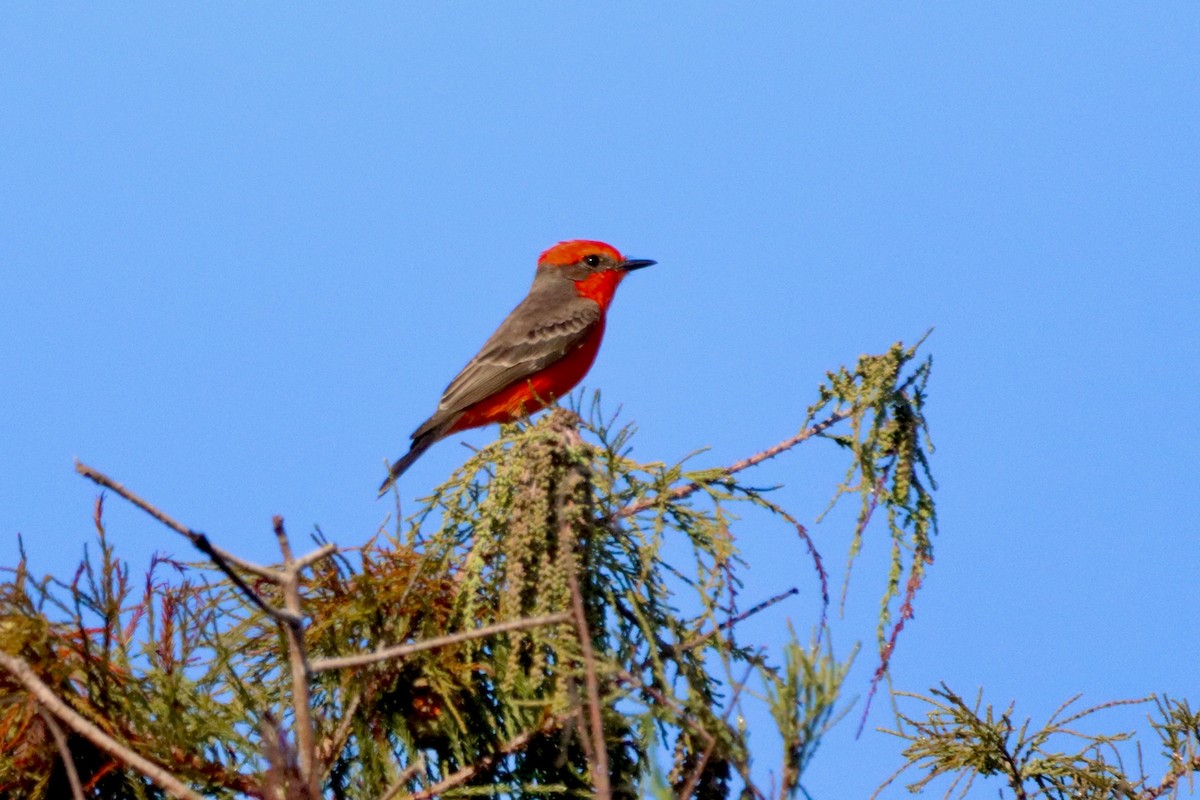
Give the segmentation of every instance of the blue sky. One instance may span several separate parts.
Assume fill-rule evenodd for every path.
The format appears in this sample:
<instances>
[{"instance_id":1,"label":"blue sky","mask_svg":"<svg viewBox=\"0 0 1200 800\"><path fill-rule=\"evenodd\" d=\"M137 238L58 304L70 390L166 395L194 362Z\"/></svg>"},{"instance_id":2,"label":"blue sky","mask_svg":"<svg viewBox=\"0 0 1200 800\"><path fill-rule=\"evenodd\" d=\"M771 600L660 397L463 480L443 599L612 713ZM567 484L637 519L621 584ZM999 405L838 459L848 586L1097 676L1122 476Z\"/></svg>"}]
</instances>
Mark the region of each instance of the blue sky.
<instances>
[{"instance_id":1,"label":"blue sky","mask_svg":"<svg viewBox=\"0 0 1200 800\"><path fill-rule=\"evenodd\" d=\"M930 578L893 663L896 687L921 691L941 680L1038 717L1078 691L1093 702L1160 691L1195 696L1199 554L1196 397L1200 365L1200 7L1190 3L1012 3L999 5L567 4L529 2L484 12L477 4L243 5L8 8L0 37L0 560L12 564L20 532L37 569L65 572L89 539L93 487L72 473L74 456L122 480L183 520L251 557L271 558L270 514L282 513L295 533L317 525L345 545L363 542L391 507L373 500L385 459L397 457L448 381L527 289L537 252L562 238L598 238L660 265L629 278L612 309L606 343L587 383L639 424L635 457L670 460L709 444L708 464L729 463L793 433L826 370L934 327L931 405L942 529ZM833 734L804 781L815 798L863 797L900 763L897 742L846 723ZM780 531L743 531L753 587L764 597L795 584L809 594L764 623L812 622L810 566L778 557ZM760 468L755 484L785 483L777 499L811 522L838 473L820 443ZM110 533L134 565L181 543L119 503L109 504ZM454 439L432 449L401 481L410 504L464 458ZM834 630L840 650L873 633L873 601L865 591ZM813 529L829 560L840 564L849 530L831 523ZM878 539L858 568L853 589L869 587L886 545ZM868 727L890 724L887 702L876 702ZM853 677L864 692L872 664L865 652ZM1114 725L1136 724L1138 713L1113 712ZM495 434L482 429L460 438L477 445Z\"/></svg>"}]
</instances>

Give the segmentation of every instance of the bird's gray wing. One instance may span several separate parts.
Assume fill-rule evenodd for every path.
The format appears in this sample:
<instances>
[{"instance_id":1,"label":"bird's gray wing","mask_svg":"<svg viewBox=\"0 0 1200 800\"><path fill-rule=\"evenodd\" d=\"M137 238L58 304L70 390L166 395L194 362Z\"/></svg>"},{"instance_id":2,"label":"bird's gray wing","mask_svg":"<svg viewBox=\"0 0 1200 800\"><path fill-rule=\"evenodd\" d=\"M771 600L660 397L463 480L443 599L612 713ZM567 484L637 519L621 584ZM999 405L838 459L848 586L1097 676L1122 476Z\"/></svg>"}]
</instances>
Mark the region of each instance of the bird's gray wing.
<instances>
[{"instance_id":1,"label":"bird's gray wing","mask_svg":"<svg viewBox=\"0 0 1200 800\"><path fill-rule=\"evenodd\" d=\"M514 310L478 353L447 387L433 416L412 435L416 437L491 395L546 368L578 346L601 319L601 310L596 303L581 299L550 309L529 308L524 302Z\"/></svg>"}]
</instances>

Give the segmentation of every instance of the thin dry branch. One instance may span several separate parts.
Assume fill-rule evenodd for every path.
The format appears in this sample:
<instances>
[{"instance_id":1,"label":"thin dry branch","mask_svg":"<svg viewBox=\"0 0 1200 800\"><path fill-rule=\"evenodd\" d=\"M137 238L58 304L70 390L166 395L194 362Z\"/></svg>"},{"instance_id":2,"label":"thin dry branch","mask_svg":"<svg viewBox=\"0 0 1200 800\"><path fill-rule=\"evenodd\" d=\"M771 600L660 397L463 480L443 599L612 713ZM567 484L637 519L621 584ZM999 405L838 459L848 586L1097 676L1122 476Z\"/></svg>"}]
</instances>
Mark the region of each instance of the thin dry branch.
<instances>
[{"instance_id":1,"label":"thin dry branch","mask_svg":"<svg viewBox=\"0 0 1200 800\"><path fill-rule=\"evenodd\" d=\"M314 660L310 665L312 673L361 666L394 658L398 658L426 650L434 649L510 631L569 622L573 619L570 613L562 612L555 614L509 621L412 643L387 648L370 653L341 657Z\"/></svg>"},{"instance_id":2,"label":"thin dry branch","mask_svg":"<svg viewBox=\"0 0 1200 800\"><path fill-rule=\"evenodd\" d=\"M625 669L620 669L617 673L618 681L645 693L662 706L668 708L676 714L682 724L697 734L708 744L713 744L716 740L712 733L691 719L684 708L674 699L669 697L656 687L646 683L639 677Z\"/></svg>"},{"instance_id":3,"label":"thin dry branch","mask_svg":"<svg viewBox=\"0 0 1200 800\"><path fill-rule=\"evenodd\" d=\"M317 758L314 727L311 715L310 670L304 636L304 628L300 592L300 566L294 558L281 516L275 515L273 519L273 529L279 545L283 561L281 588L284 596L285 606L293 621L281 622L286 633L291 674L295 734L301 777L312 800L321 797L319 771L316 767Z\"/></svg>"},{"instance_id":4,"label":"thin dry branch","mask_svg":"<svg viewBox=\"0 0 1200 800\"><path fill-rule=\"evenodd\" d=\"M342 711L342 719L332 736L326 737L322 742L318 750L318 757L323 764L322 773L322 780L327 779L335 763L337 755L341 752L349 739L355 716L361 703L362 695L357 693Z\"/></svg>"},{"instance_id":5,"label":"thin dry branch","mask_svg":"<svg viewBox=\"0 0 1200 800\"><path fill-rule=\"evenodd\" d=\"M681 653L695 648L722 631L731 629L741 622L792 596L796 595L800 592L795 586L756 604L749 609L721 623L713 630L699 634L691 639L673 648L673 653Z\"/></svg>"},{"instance_id":6,"label":"thin dry branch","mask_svg":"<svg viewBox=\"0 0 1200 800\"><path fill-rule=\"evenodd\" d=\"M68 746L67 740L55 717L43 707L39 707L38 712L49 730L59 752L67 778L72 790L72 796L74 800L84 800L85 797L82 784L75 766L73 757Z\"/></svg>"},{"instance_id":7,"label":"thin dry branch","mask_svg":"<svg viewBox=\"0 0 1200 800\"><path fill-rule=\"evenodd\" d=\"M683 798L691 798L694 791L700 780L703 775L704 770L715 748L716 740L714 739L707 744L696 763L683 787L678 791L678 797Z\"/></svg>"},{"instance_id":8,"label":"thin dry branch","mask_svg":"<svg viewBox=\"0 0 1200 800\"><path fill-rule=\"evenodd\" d=\"M886 675L899 636L908 620L914 616L913 601L922 581L921 573L917 572L918 568L915 564L910 573L906 586L905 594L899 610L899 618L893 626L889 637L881 651L881 660L873 674L864 709L855 738L861 736L873 698L881 681Z\"/></svg>"},{"instance_id":9,"label":"thin dry branch","mask_svg":"<svg viewBox=\"0 0 1200 800\"><path fill-rule=\"evenodd\" d=\"M705 483L712 483L721 480L776 456L827 430L827 429L853 415L855 408L850 408L830 414L823 420L802 430L794 436L789 438L720 470L719 474ZM615 520L629 517L654 506L661 501L657 496L636 501L612 513L608 519ZM686 497L703 488L703 483L691 482L676 487L668 493L669 500L678 500Z\"/></svg>"},{"instance_id":10,"label":"thin dry branch","mask_svg":"<svg viewBox=\"0 0 1200 800\"><path fill-rule=\"evenodd\" d=\"M199 549L211 558L215 556L229 564L266 580L274 582L278 575L269 568L245 560L208 542L206 535L187 527L119 483L95 469L76 460L76 472L103 487L109 489L139 508L166 526L186 537Z\"/></svg>"},{"instance_id":11,"label":"thin dry branch","mask_svg":"<svg viewBox=\"0 0 1200 800\"><path fill-rule=\"evenodd\" d=\"M70 728L99 748L143 775L175 797L187 800L205 800L202 796L189 788L179 779L160 766L140 755L114 739L65 703L55 692L40 679L23 659L0 651L0 666L7 671L19 682L41 703L43 707Z\"/></svg>"},{"instance_id":12,"label":"thin dry branch","mask_svg":"<svg viewBox=\"0 0 1200 800\"><path fill-rule=\"evenodd\" d=\"M87 465L76 461L76 471L96 483L113 491L166 526L184 536L222 571L247 599L283 627L287 640L292 683L293 713L299 770L307 792L312 799L320 797L321 770L316 767L318 761L314 725L311 715L310 669L304 638L304 623L300 592L302 571L314 563L333 554L337 548L330 542L298 559L294 557L280 516L273 517L273 528L284 560L281 569L269 568L244 560L213 545L204 534L187 527L119 483ZM248 585L239 573L238 568L280 587L286 608L280 609L266 601L260 593Z\"/></svg>"},{"instance_id":13,"label":"thin dry branch","mask_svg":"<svg viewBox=\"0 0 1200 800\"><path fill-rule=\"evenodd\" d=\"M680 724L697 734L705 743L707 747L715 747L716 739L713 734L693 720L679 703L666 695L657 688L644 682L637 676L627 670L621 669L616 673L618 681L639 690L652 698L662 706L671 709L676 715ZM746 783L746 789L758 800L766 800L765 796L750 779L746 765L740 762L735 764Z\"/></svg>"},{"instance_id":14,"label":"thin dry branch","mask_svg":"<svg viewBox=\"0 0 1200 800\"><path fill-rule=\"evenodd\" d=\"M583 598L572 553L566 553L563 559L567 579L572 598L572 608L584 666L590 733L589 764L597 800L608 800L611 796L607 751L594 650L587 621Z\"/></svg>"},{"instance_id":15,"label":"thin dry branch","mask_svg":"<svg viewBox=\"0 0 1200 800\"><path fill-rule=\"evenodd\" d=\"M715 749L716 739L710 739L683 787L678 793L679 798L690 798L701 778L708 761ZM737 706L740 696L754 668L751 664L740 679L734 686L734 690L727 707L722 717L722 722L727 722L730 715Z\"/></svg>"},{"instance_id":16,"label":"thin dry branch","mask_svg":"<svg viewBox=\"0 0 1200 800\"><path fill-rule=\"evenodd\" d=\"M1191 773L1200 772L1200 754L1188 760L1176 760L1175 764L1162 779L1158 786L1150 787L1139 796L1147 800L1156 800L1160 797L1168 795L1175 791L1178 784L1183 777Z\"/></svg>"},{"instance_id":17,"label":"thin dry branch","mask_svg":"<svg viewBox=\"0 0 1200 800\"><path fill-rule=\"evenodd\" d=\"M575 709L562 714L551 716L539 727L522 733L503 743L494 753L484 756L473 764L467 766L430 787L408 796L407 800L428 800L439 796L449 789L456 787L467 781L480 772L489 768L498 761L521 750L534 736L555 730L576 714Z\"/></svg>"},{"instance_id":18,"label":"thin dry branch","mask_svg":"<svg viewBox=\"0 0 1200 800\"><path fill-rule=\"evenodd\" d=\"M405 769L378 800L393 800L403 788L406 783L425 767L425 761L424 756L418 755L415 761Z\"/></svg>"},{"instance_id":19,"label":"thin dry branch","mask_svg":"<svg viewBox=\"0 0 1200 800\"><path fill-rule=\"evenodd\" d=\"M425 756L417 756L415 762L408 765L400 775L396 776L396 780L391 783L386 792L379 796L379 800L390 800L400 793L406 783L413 780L420 771L425 768Z\"/></svg>"},{"instance_id":20,"label":"thin dry branch","mask_svg":"<svg viewBox=\"0 0 1200 800\"><path fill-rule=\"evenodd\" d=\"M267 602L243 580L234 567L250 573L273 583L280 582L280 574L266 567L249 562L213 545L205 534L186 527L153 505L104 474L82 463L77 461L75 471L101 486L110 489L166 526L186 537L199 550L207 556L254 605L271 617L280 620L289 620L288 612L277 608Z\"/></svg>"},{"instance_id":21,"label":"thin dry branch","mask_svg":"<svg viewBox=\"0 0 1200 800\"><path fill-rule=\"evenodd\" d=\"M293 568L298 572L302 571L313 564L336 553L338 548L335 544L330 542L325 544L309 553L294 559Z\"/></svg>"}]
</instances>

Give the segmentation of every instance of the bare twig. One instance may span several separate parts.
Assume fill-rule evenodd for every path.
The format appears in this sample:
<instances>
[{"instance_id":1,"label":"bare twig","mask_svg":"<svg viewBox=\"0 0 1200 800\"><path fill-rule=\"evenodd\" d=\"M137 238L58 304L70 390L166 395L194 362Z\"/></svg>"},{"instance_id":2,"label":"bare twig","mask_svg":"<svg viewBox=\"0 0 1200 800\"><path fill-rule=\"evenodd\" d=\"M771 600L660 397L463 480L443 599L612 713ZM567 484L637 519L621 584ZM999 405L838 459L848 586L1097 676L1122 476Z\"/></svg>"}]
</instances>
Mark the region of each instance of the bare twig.
<instances>
[{"instance_id":1,"label":"bare twig","mask_svg":"<svg viewBox=\"0 0 1200 800\"><path fill-rule=\"evenodd\" d=\"M597 800L608 800L611 796L607 752L594 651L582 596L575 567L573 549L562 554L568 584L572 597L572 607L584 665L591 742L590 769Z\"/></svg>"},{"instance_id":2,"label":"bare twig","mask_svg":"<svg viewBox=\"0 0 1200 800\"><path fill-rule=\"evenodd\" d=\"M502 758L519 751L537 735L555 730L576 713L575 709L562 714L551 716L538 728L523 732L504 743L492 754L486 755L474 763L465 767L426 789L408 796L407 800L430 800L441 795L446 791L467 781L477 774L489 768Z\"/></svg>"},{"instance_id":3,"label":"bare twig","mask_svg":"<svg viewBox=\"0 0 1200 800\"><path fill-rule=\"evenodd\" d=\"M645 683L636 675L626 670L622 669L617 671L617 679L622 683L640 690L649 696L661 705L670 709L675 713L681 725L687 727L703 739L707 747L715 747L716 739L713 734L693 720L679 703L655 687ZM767 800L763 794L752 781L745 764L739 762L735 764L746 783L746 789L758 800Z\"/></svg>"},{"instance_id":4,"label":"bare twig","mask_svg":"<svg viewBox=\"0 0 1200 800\"><path fill-rule=\"evenodd\" d=\"M855 408L851 408L841 411L836 411L821 421L803 429L794 436L780 442L762 451L724 468L706 483L716 482L776 456L815 436L819 435L834 425L853 415ZM654 506L661 501L659 497L638 500L612 513L608 519L615 520L631 516ZM668 500L678 500L684 498L703 488L703 483L691 482L676 487L668 492Z\"/></svg>"},{"instance_id":5,"label":"bare twig","mask_svg":"<svg viewBox=\"0 0 1200 800\"><path fill-rule=\"evenodd\" d=\"M672 710L678 717L681 723L699 735L708 744L712 744L716 741L712 733L692 720L683 707L674 699L669 697L657 688L644 682L636 675L624 669L620 669L617 673L617 678L620 682L644 692L661 705Z\"/></svg>"},{"instance_id":6,"label":"bare twig","mask_svg":"<svg viewBox=\"0 0 1200 800\"><path fill-rule=\"evenodd\" d=\"M202 796L189 788L179 779L157 764L140 755L114 739L65 703L51 688L41 681L24 660L0 651L0 665L28 690L41 703L43 707L70 728L99 748L143 775L175 797L187 800L205 800Z\"/></svg>"},{"instance_id":7,"label":"bare twig","mask_svg":"<svg viewBox=\"0 0 1200 800\"><path fill-rule=\"evenodd\" d=\"M755 615L784 600L799 593L798 588L794 587L760 602L749 609L725 621L712 630L700 634L681 644L673 646L668 646L668 650L676 654L682 653L695 648L724 630L728 630L751 616Z\"/></svg>"},{"instance_id":8,"label":"bare twig","mask_svg":"<svg viewBox=\"0 0 1200 800\"><path fill-rule=\"evenodd\" d=\"M563 612L555 614L509 621L397 646L387 648L370 653L335 658L317 659L310 664L310 669L313 673L337 669L356 667L390 659L403 657L418 652L442 647L510 631L570 622L572 618L570 613Z\"/></svg>"},{"instance_id":9,"label":"bare twig","mask_svg":"<svg viewBox=\"0 0 1200 800\"><path fill-rule=\"evenodd\" d=\"M1172 793L1181 779L1186 775L1193 772L1200 772L1200 755L1195 755L1190 760L1182 759L1176 760L1175 765L1165 775L1157 787L1149 787L1141 796L1147 800L1155 800L1160 797Z\"/></svg>"},{"instance_id":10,"label":"bare twig","mask_svg":"<svg viewBox=\"0 0 1200 800\"><path fill-rule=\"evenodd\" d=\"M294 569L298 572L302 571L313 564L330 556L337 552L337 545L330 542L298 558L294 559Z\"/></svg>"},{"instance_id":11,"label":"bare twig","mask_svg":"<svg viewBox=\"0 0 1200 800\"><path fill-rule=\"evenodd\" d=\"M766 498L759 492L746 489L746 493L769 511L779 516L795 528L799 537L804 543L809 553L819 580L822 598L822 612L818 630L823 632L827 625L827 616L830 599L829 590L829 576L821 556L807 529L799 520L780 505Z\"/></svg>"},{"instance_id":12,"label":"bare twig","mask_svg":"<svg viewBox=\"0 0 1200 800\"><path fill-rule=\"evenodd\" d=\"M272 569L245 560L208 542L206 535L187 527L122 485L97 470L77 461L76 472L99 485L113 491L166 526L186 537L198 548L211 558L214 554L229 564L269 581L275 581L276 575Z\"/></svg>"},{"instance_id":13,"label":"bare twig","mask_svg":"<svg viewBox=\"0 0 1200 800\"><path fill-rule=\"evenodd\" d=\"M52 735L60 755L67 778L70 785L74 800L84 800L85 796L79 776L74 764L74 760L69 748L66 737L54 716L43 707L39 707L38 712Z\"/></svg>"},{"instance_id":14,"label":"bare twig","mask_svg":"<svg viewBox=\"0 0 1200 800\"><path fill-rule=\"evenodd\" d=\"M392 800L403 788L406 783L425 767L425 763L424 756L418 755L415 761L408 766L397 778L378 800Z\"/></svg>"},{"instance_id":15,"label":"bare twig","mask_svg":"<svg viewBox=\"0 0 1200 800\"><path fill-rule=\"evenodd\" d=\"M281 588L290 620L281 622L286 632L292 683L294 722L299 765L301 776L312 800L317 800L321 795L319 785L319 772L316 768L316 749L314 729L310 711L311 699L309 682L310 672L306 648L300 593L300 566L293 556L281 516L274 515L272 522L283 560Z\"/></svg>"},{"instance_id":16,"label":"bare twig","mask_svg":"<svg viewBox=\"0 0 1200 800\"><path fill-rule=\"evenodd\" d=\"M914 616L913 600L922 582L921 575L914 564L909 574L904 597L899 610L899 619L893 626L889 638L881 649L881 659L872 678L863 713L860 719L856 737L861 736L873 698L881 681L886 675L899 635L902 631L907 620Z\"/></svg>"},{"instance_id":17,"label":"bare twig","mask_svg":"<svg viewBox=\"0 0 1200 800\"><path fill-rule=\"evenodd\" d=\"M220 569L247 599L284 628L287 640L292 683L293 715L299 771L309 796L314 799L320 797L321 772L317 767L317 754L314 725L311 715L310 669L306 649L300 590L302 570L336 552L336 545L329 543L299 558L294 557L280 516L273 517L273 527L283 558L282 568L269 568L244 560L213 545L204 534L187 527L119 483L87 465L76 462L76 471L96 483L113 491L163 524L185 537ZM271 604L256 590L248 585L237 570L245 571L279 587L284 599L285 608L281 609Z\"/></svg>"},{"instance_id":18,"label":"bare twig","mask_svg":"<svg viewBox=\"0 0 1200 800\"><path fill-rule=\"evenodd\" d=\"M188 528L123 486L102 473L80 462L76 462L76 472L98 484L113 491L166 526L186 537L192 544L209 558L252 603L265 613L278 620L288 620L288 612L270 605L253 589L243 579L233 567L237 568L277 584L281 576L276 571L244 560L212 544L205 534Z\"/></svg>"},{"instance_id":19,"label":"bare twig","mask_svg":"<svg viewBox=\"0 0 1200 800\"><path fill-rule=\"evenodd\" d=\"M698 784L709 759L715 748L716 740L714 739L706 745L683 787L676 795L681 798L691 798L693 792Z\"/></svg>"},{"instance_id":20,"label":"bare twig","mask_svg":"<svg viewBox=\"0 0 1200 800\"><path fill-rule=\"evenodd\" d=\"M318 757L323 764L322 773L322 780L327 779L336 759L337 755L341 752L349 738L355 715L361 702L362 694L356 694L342 711L342 719L333 735L325 738L318 751Z\"/></svg>"},{"instance_id":21,"label":"bare twig","mask_svg":"<svg viewBox=\"0 0 1200 800\"><path fill-rule=\"evenodd\" d=\"M715 748L717 739L712 739L707 744L683 788L677 795L681 798L690 798L703 773L705 767ZM736 683L728 706L721 720L725 723L736 706L742 691L755 666L751 665L747 668L740 681Z\"/></svg>"},{"instance_id":22,"label":"bare twig","mask_svg":"<svg viewBox=\"0 0 1200 800\"><path fill-rule=\"evenodd\" d=\"M567 472L555 489L555 514L558 520L558 557L569 588L576 635L579 642L585 682L587 717L581 726L580 736L588 763L596 800L611 800L611 791L608 755L594 648L583 593L579 583L577 556L580 520L593 518L591 507L590 470L580 462L570 460ZM583 444L578 430L579 416L573 412L556 411L557 423L552 425L551 432L556 433L564 453Z\"/></svg>"}]
</instances>

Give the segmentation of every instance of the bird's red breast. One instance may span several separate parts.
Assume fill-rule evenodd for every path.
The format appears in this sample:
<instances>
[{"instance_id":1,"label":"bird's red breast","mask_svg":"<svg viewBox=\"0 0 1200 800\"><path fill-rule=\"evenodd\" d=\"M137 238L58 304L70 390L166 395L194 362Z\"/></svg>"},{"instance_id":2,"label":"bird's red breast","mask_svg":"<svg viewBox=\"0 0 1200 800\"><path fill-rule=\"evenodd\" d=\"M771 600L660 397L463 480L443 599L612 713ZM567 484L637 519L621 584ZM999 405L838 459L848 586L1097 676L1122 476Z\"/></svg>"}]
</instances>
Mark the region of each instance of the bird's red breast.
<instances>
[{"instance_id":1,"label":"bird's red breast","mask_svg":"<svg viewBox=\"0 0 1200 800\"><path fill-rule=\"evenodd\" d=\"M521 381L513 384L466 409L447 432L455 432L496 422L508 423L541 409L551 402L568 394L585 376L594 362L604 334L605 320L601 317L575 348L553 364Z\"/></svg>"}]
</instances>

